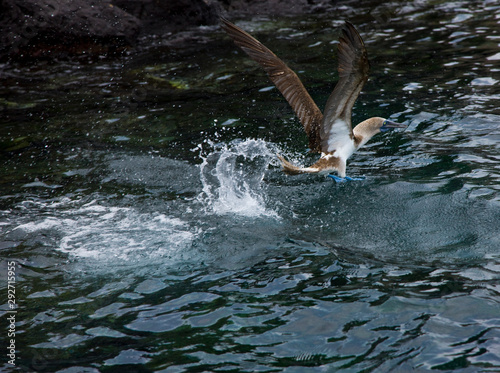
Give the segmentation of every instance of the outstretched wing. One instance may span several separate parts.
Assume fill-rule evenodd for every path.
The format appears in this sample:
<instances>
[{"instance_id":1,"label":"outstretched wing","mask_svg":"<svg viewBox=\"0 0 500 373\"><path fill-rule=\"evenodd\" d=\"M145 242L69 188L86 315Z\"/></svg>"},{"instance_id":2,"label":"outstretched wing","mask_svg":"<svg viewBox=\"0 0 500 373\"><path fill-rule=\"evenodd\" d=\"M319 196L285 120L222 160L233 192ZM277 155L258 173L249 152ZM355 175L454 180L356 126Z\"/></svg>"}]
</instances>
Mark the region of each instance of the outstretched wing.
<instances>
[{"instance_id":1,"label":"outstretched wing","mask_svg":"<svg viewBox=\"0 0 500 373\"><path fill-rule=\"evenodd\" d=\"M322 152L332 152L338 148L339 144L345 144L352 139L353 135L351 121L352 108L361 90L368 78L370 68L366 50L362 38L351 23L346 22L339 40L338 51L338 64L339 80L329 98L325 107L323 120L320 131L321 145Z\"/></svg>"},{"instance_id":2,"label":"outstretched wing","mask_svg":"<svg viewBox=\"0 0 500 373\"><path fill-rule=\"evenodd\" d=\"M259 63L267 73L270 79L280 91L291 106L300 120L309 138L309 145L312 151L320 152L320 130L323 119L323 115L309 94L296 74L280 59L270 50L252 36L224 18L221 17L222 27L225 31L244 52L248 54L250 58Z\"/></svg>"}]
</instances>

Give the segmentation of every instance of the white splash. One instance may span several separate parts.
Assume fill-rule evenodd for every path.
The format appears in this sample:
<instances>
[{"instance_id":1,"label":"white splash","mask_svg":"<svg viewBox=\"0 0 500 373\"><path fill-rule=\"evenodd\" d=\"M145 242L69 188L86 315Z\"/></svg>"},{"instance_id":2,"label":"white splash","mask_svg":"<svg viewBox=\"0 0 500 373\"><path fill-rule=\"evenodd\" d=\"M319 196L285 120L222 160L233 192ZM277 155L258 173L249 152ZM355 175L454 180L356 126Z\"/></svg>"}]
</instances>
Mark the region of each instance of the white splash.
<instances>
[{"instance_id":1,"label":"white splash","mask_svg":"<svg viewBox=\"0 0 500 373\"><path fill-rule=\"evenodd\" d=\"M203 187L203 191L199 198L208 209L218 214L233 214L252 217L260 216L279 217L275 212L266 208L266 194L263 185L263 179L270 162L275 156L275 152L269 144L262 140L247 139L247 140L234 142L229 144L222 144L214 145L215 149L205 156L201 156L203 161L200 167L200 175ZM202 146L198 146L201 151Z\"/></svg>"},{"instance_id":2,"label":"white splash","mask_svg":"<svg viewBox=\"0 0 500 373\"><path fill-rule=\"evenodd\" d=\"M30 222L17 226L14 230L28 234L35 234L49 231L50 236L57 237L55 248L76 258L86 258L101 264L106 262L117 263L135 262L139 259L145 260L163 258L174 261L181 258L186 248L190 247L197 234L180 219L166 216L160 213L140 213L133 208L125 207L103 206L94 201L79 207L54 211L52 215L38 221Z\"/></svg>"}]
</instances>

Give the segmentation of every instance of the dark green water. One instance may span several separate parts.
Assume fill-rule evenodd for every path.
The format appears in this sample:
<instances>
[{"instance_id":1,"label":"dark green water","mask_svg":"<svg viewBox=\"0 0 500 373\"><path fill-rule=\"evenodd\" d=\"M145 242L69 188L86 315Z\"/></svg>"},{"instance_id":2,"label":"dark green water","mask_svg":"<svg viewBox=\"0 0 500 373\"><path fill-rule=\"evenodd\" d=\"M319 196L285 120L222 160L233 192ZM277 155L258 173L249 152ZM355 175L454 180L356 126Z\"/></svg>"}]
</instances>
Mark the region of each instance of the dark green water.
<instances>
[{"instance_id":1,"label":"dark green water","mask_svg":"<svg viewBox=\"0 0 500 373\"><path fill-rule=\"evenodd\" d=\"M2 367L3 371L78 372L385 372L431 371L500 372L500 6L493 1L468 2L410 1L387 3L372 2L359 6L352 2L332 14L241 23L294 68L322 108L336 80L336 42L340 23L347 18L358 27L366 43L372 66L371 77L355 107L353 122L379 115L409 124L407 131L377 136L348 161L348 175L366 175L366 180L338 185L321 176L288 177L280 171L275 152L303 165L313 163L301 127L288 105L260 70L216 28L204 28L188 49L166 48L159 39L143 41L138 51L118 60L1 65L0 184L0 246L2 283L7 284L9 262L15 262L15 325L16 369L7 363L9 302L7 286L1 287Z\"/></svg>"}]
</instances>

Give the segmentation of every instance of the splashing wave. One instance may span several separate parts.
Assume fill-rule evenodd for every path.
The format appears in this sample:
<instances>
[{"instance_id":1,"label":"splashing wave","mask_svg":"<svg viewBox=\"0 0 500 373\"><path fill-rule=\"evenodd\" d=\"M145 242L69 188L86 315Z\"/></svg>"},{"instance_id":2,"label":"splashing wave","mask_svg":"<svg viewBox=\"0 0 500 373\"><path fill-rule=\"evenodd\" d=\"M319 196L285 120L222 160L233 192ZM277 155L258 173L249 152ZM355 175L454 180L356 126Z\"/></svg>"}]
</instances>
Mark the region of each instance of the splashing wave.
<instances>
[{"instance_id":1,"label":"splashing wave","mask_svg":"<svg viewBox=\"0 0 500 373\"><path fill-rule=\"evenodd\" d=\"M75 209L54 212L54 216L49 216L39 221L22 224L16 227L15 231L33 236L49 234L54 237L58 237L57 242L51 242L57 250L78 258L88 258L101 263L118 261L124 264L140 259L146 261L150 259L166 258L170 260L181 259L186 248L190 247L197 233L188 227L186 223L179 219L170 217L160 213L141 213L132 208L126 207L113 207L103 206L93 201Z\"/></svg>"},{"instance_id":2,"label":"splashing wave","mask_svg":"<svg viewBox=\"0 0 500 373\"><path fill-rule=\"evenodd\" d=\"M272 145L262 140L247 139L243 141L236 141L229 144L218 144L214 146L215 149L205 156L201 155L203 161L200 167L200 176L203 188L199 198L207 210L221 215L230 213L250 217L265 216L278 217L277 213L266 207L266 200L267 194L262 182L266 171L271 161L275 156L275 151Z\"/></svg>"}]
</instances>

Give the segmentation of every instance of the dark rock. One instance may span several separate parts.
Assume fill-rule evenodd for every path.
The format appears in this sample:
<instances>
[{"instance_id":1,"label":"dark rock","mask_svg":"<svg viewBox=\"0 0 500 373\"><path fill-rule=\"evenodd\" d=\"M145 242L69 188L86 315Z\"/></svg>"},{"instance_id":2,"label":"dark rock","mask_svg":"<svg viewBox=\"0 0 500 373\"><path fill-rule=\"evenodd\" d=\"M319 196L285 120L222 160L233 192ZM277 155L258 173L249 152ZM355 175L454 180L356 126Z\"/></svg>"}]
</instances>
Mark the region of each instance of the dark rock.
<instances>
[{"instance_id":1,"label":"dark rock","mask_svg":"<svg viewBox=\"0 0 500 373\"><path fill-rule=\"evenodd\" d=\"M0 0L0 61L10 58L58 58L70 55L98 55L119 53L133 45L139 35L157 35L162 38L163 45L178 45L184 43L191 43L193 39L193 26L217 24L221 13L233 19L252 16L275 16L292 15L322 11L329 8L337 0L63 0Z\"/></svg>"},{"instance_id":2,"label":"dark rock","mask_svg":"<svg viewBox=\"0 0 500 373\"><path fill-rule=\"evenodd\" d=\"M45 56L52 58L67 54L109 53L118 52L134 41L139 31L140 21L135 17L106 1L95 0L91 1L29 0L0 0L0 57L40 57Z\"/></svg>"}]
</instances>

